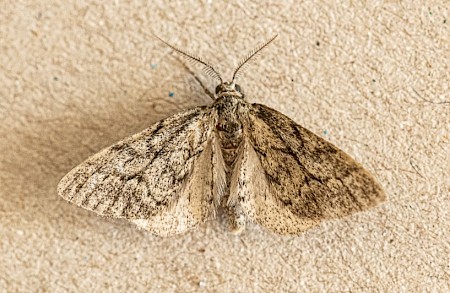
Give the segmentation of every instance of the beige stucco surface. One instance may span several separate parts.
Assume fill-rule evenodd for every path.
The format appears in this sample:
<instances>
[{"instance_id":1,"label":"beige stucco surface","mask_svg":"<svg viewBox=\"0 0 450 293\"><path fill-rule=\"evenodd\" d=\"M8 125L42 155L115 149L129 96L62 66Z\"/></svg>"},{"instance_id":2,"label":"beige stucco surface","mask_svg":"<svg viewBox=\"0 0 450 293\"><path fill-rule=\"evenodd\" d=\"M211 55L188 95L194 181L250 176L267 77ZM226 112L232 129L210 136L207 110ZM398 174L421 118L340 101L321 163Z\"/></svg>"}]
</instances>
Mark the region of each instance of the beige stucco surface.
<instances>
[{"instance_id":1,"label":"beige stucco surface","mask_svg":"<svg viewBox=\"0 0 450 293\"><path fill-rule=\"evenodd\" d=\"M169 1L112 1L101 4L97 1L2 1L0 8L0 291L159 292L449 292L450 154L450 76L449 7L447 1L369 1L366 5L356 1L329 1L301 3L297 1ZM151 36L152 31L169 41L214 63L227 78L237 63L252 47L277 33L280 37L248 69L239 81L249 100L271 106L340 147L360 162L377 177L389 198L386 203L370 211L337 221L327 222L296 237L277 236L252 225L240 236L229 234L224 219L210 222L193 232L170 238L154 237L124 221L105 219L67 203L56 195L56 185L64 174L93 153L170 115L187 108L210 103L209 99L171 51ZM213 90L215 85L197 66L190 66Z\"/></svg>"}]
</instances>

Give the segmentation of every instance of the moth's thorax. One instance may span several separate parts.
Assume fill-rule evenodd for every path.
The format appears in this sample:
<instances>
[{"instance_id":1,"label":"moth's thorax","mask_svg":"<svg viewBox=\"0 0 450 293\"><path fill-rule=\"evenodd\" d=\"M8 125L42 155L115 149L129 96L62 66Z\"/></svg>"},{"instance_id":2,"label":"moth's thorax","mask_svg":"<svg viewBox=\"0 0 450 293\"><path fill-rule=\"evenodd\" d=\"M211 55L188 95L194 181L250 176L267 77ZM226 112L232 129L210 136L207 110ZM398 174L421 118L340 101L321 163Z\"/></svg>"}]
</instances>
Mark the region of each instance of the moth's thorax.
<instances>
[{"instance_id":1,"label":"moth's thorax","mask_svg":"<svg viewBox=\"0 0 450 293\"><path fill-rule=\"evenodd\" d=\"M238 148L241 143L243 134L242 119L242 112L245 111L247 103L241 98L232 96L226 96L218 99L214 104L214 108L216 109L218 116L216 127L217 132L219 137L224 159L227 165L231 166L235 160Z\"/></svg>"}]
</instances>

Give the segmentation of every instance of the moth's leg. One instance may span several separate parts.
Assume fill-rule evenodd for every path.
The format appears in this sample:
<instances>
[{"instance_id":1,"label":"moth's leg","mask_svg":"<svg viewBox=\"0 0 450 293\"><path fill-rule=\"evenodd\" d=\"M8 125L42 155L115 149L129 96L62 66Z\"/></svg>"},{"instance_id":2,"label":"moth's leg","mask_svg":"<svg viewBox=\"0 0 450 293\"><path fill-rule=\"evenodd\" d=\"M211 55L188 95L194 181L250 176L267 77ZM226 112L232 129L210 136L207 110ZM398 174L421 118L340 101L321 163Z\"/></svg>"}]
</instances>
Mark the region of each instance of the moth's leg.
<instances>
[{"instance_id":1,"label":"moth's leg","mask_svg":"<svg viewBox=\"0 0 450 293\"><path fill-rule=\"evenodd\" d=\"M228 206L226 207L228 218L229 228L232 233L237 235L241 233L245 230L247 219L247 218L239 204L234 206Z\"/></svg>"},{"instance_id":2,"label":"moth's leg","mask_svg":"<svg viewBox=\"0 0 450 293\"><path fill-rule=\"evenodd\" d=\"M183 66L196 80L204 90L207 95L213 100L215 100L216 99L214 95L201 81L196 75L184 62L180 61L180 62Z\"/></svg>"}]
</instances>

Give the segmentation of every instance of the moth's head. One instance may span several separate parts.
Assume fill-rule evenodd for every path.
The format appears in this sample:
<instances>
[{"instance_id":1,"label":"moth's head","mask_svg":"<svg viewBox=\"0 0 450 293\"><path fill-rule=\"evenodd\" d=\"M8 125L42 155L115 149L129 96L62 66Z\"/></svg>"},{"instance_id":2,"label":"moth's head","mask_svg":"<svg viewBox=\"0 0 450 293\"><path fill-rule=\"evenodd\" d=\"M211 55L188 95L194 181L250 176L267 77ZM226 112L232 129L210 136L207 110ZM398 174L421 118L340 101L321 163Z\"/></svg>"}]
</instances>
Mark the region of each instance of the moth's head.
<instances>
[{"instance_id":1,"label":"moth's head","mask_svg":"<svg viewBox=\"0 0 450 293\"><path fill-rule=\"evenodd\" d=\"M219 99L220 98L226 96L231 96L235 97L244 98L244 95L242 91L240 86L233 81L231 82L225 82L218 85L217 86L215 90L215 93Z\"/></svg>"}]
</instances>

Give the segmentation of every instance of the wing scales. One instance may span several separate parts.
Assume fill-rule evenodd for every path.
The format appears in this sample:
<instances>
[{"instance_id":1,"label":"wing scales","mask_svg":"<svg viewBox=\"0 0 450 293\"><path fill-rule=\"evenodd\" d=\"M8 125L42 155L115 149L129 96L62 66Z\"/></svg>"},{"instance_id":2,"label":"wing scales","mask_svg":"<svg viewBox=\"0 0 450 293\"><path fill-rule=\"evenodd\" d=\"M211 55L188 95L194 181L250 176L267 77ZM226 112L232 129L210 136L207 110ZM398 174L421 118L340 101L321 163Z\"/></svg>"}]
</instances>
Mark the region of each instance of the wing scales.
<instances>
[{"instance_id":1,"label":"wing scales","mask_svg":"<svg viewBox=\"0 0 450 293\"><path fill-rule=\"evenodd\" d=\"M77 205L101 215L129 219L134 221L141 227L148 229L157 234L168 235L181 232L207 220L214 212L213 198L220 197L225 180L224 166L220 164L221 154L213 131L216 115L209 107L199 107L175 115L164 120L141 132L123 140L103 150L91 157L68 173L57 186L59 195ZM170 217L180 219L178 224L167 222ZM156 222L152 225L144 223L144 219L152 219Z\"/></svg>"},{"instance_id":2,"label":"wing scales","mask_svg":"<svg viewBox=\"0 0 450 293\"><path fill-rule=\"evenodd\" d=\"M384 193L371 175L356 162L341 150L297 124L282 114L266 106L258 104L254 104L249 108L243 145L234 171L239 173L232 185L246 214L252 220L273 231L283 234L297 234L323 220L341 217L370 208L385 199Z\"/></svg>"}]
</instances>

